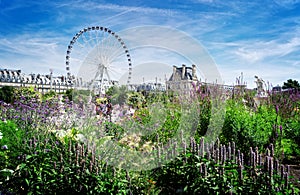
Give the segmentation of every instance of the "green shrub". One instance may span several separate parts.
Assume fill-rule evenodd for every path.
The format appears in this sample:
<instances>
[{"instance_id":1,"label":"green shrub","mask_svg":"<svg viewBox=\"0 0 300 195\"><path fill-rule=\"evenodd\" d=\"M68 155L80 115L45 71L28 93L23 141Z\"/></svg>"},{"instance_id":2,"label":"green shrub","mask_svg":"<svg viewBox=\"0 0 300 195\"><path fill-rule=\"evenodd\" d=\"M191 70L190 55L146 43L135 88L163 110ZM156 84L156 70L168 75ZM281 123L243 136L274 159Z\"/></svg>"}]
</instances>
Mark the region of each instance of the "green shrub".
<instances>
[{"instance_id":1,"label":"green shrub","mask_svg":"<svg viewBox=\"0 0 300 195\"><path fill-rule=\"evenodd\" d=\"M4 155L4 158L0 158L0 167L3 168L8 168L12 169L15 168L18 158L22 152L24 147L23 142L26 132L19 128L13 121L8 120L6 121L0 121L0 130L2 134L2 139L0 139L0 154L2 151L2 155Z\"/></svg>"},{"instance_id":2,"label":"green shrub","mask_svg":"<svg viewBox=\"0 0 300 195\"><path fill-rule=\"evenodd\" d=\"M243 151L250 147L259 147L261 151L268 146L276 140L272 140L275 131L279 131L273 127L279 126L277 123L278 119L274 108L271 108L266 105L260 105L256 111L254 111L246 107L242 103L234 101L228 101L225 120L222 131L221 138L222 143L228 143L234 141L237 143L237 147Z\"/></svg>"},{"instance_id":3,"label":"green shrub","mask_svg":"<svg viewBox=\"0 0 300 195\"><path fill-rule=\"evenodd\" d=\"M0 100L1 100L7 103L13 103L14 99L15 88L11 86L2 86L4 87L0 88Z\"/></svg>"}]
</instances>

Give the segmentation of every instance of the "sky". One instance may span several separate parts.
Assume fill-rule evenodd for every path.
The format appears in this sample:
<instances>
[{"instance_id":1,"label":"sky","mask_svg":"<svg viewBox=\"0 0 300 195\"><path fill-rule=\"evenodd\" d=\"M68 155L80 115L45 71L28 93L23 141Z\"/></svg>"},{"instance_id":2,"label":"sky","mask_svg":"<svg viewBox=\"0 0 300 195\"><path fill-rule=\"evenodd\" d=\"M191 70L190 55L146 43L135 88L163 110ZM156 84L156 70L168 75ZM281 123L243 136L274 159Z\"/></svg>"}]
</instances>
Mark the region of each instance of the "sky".
<instances>
[{"instance_id":1,"label":"sky","mask_svg":"<svg viewBox=\"0 0 300 195\"><path fill-rule=\"evenodd\" d=\"M283 84L287 79L294 79L300 81L300 0L255 0L251 1L235 0L162 0L158 1L126 0L112 1L104 0L77 0L71 1L63 0L55 1L45 0L41 1L25 0L0 0L0 69L21 69L25 74L33 73L48 74L51 68L55 75L66 75L66 54L67 48L74 35L82 29L91 26L102 26L111 29L122 37L131 55L133 72L135 67L150 66L152 61L155 65L166 64L170 66L170 73L173 65L180 66L184 64L191 67L191 63L197 63L196 55L202 56L203 52L211 58L210 64L196 64L201 71L208 67L215 66L222 78L222 82L229 85L234 84L237 78L243 73L243 81L247 83L248 88L255 88L255 75L274 86ZM194 45L202 46L203 51L197 50L190 53L193 47L185 40L193 40ZM167 45L174 42L182 44L182 48ZM87 51L78 49L78 54L88 55ZM75 60L69 64L71 69L75 70ZM144 40L155 40L155 44L150 44ZM144 32L149 26L156 30ZM167 34L165 29L173 29L172 33ZM76 60L75 51L70 55ZM147 69L145 74L153 75ZM203 71L204 77L211 77ZM141 72L136 74L142 77Z\"/></svg>"}]
</instances>

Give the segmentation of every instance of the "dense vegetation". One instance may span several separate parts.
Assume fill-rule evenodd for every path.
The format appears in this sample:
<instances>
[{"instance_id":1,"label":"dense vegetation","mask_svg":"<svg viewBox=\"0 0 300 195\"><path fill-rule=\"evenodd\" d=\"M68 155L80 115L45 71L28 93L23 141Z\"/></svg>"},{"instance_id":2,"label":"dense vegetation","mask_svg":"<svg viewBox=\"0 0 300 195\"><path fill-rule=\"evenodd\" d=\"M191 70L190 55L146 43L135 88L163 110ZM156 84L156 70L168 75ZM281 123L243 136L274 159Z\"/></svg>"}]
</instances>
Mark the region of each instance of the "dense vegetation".
<instances>
[{"instance_id":1,"label":"dense vegetation","mask_svg":"<svg viewBox=\"0 0 300 195\"><path fill-rule=\"evenodd\" d=\"M0 193L7 194L177 194L299 194L299 179L292 177L290 164L299 164L300 150L300 95L295 89L281 93L270 93L268 97L256 100L252 91L232 94L219 92L215 89L196 85L193 93L189 94L188 105L176 93L145 93L129 92L124 88L110 88L105 98L94 96L90 100L88 91L68 91L64 94L49 93L41 94L32 88L2 88L0 95L2 99L0 103ZM95 106L110 100L114 106L112 117L95 111ZM224 108L224 113L212 110L217 108ZM112 142L121 149L109 147ZM119 106L124 104L128 106L122 110ZM136 160L137 165L131 164L132 159ZM211 131L219 127L221 131ZM136 112L128 112L131 108ZM217 139L207 139L212 137Z\"/></svg>"}]
</instances>

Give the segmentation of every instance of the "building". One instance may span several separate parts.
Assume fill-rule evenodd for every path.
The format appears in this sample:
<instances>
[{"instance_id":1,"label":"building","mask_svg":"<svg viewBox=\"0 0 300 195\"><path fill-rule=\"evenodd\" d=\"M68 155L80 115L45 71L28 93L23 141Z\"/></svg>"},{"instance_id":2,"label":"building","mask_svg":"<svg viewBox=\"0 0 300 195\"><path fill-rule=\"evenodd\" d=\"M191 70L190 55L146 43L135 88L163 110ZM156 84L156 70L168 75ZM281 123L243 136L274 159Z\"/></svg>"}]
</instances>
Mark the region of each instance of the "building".
<instances>
[{"instance_id":1,"label":"building","mask_svg":"<svg viewBox=\"0 0 300 195\"><path fill-rule=\"evenodd\" d=\"M58 92L63 92L72 87L66 80L64 76L53 76L51 72L49 75L33 74L35 73L28 74L22 73L21 70L0 69L0 88L4 86L21 87L34 87L43 93L48 92L52 90Z\"/></svg>"},{"instance_id":2,"label":"building","mask_svg":"<svg viewBox=\"0 0 300 195\"><path fill-rule=\"evenodd\" d=\"M193 83L196 84L198 83L198 79L196 75L196 65L192 65L192 67L187 67L187 66L183 64L182 67L173 66L173 72L168 81L166 81L166 87L168 91L171 91L183 93L189 93L190 91L193 87Z\"/></svg>"},{"instance_id":3,"label":"building","mask_svg":"<svg viewBox=\"0 0 300 195\"><path fill-rule=\"evenodd\" d=\"M144 83L137 85L136 90L137 92L144 91L150 92L152 91L156 92L154 91L165 91L166 89L165 84L160 82L144 82Z\"/></svg>"},{"instance_id":4,"label":"building","mask_svg":"<svg viewBox=\"0 0 300 195\"><path fill-rule=\"evenodd\" d=\"M278 85L272 88L272 92L276 92L274 93L278 92L281 92L282 91L282 87Z\"/></svg>"}]
</instances>

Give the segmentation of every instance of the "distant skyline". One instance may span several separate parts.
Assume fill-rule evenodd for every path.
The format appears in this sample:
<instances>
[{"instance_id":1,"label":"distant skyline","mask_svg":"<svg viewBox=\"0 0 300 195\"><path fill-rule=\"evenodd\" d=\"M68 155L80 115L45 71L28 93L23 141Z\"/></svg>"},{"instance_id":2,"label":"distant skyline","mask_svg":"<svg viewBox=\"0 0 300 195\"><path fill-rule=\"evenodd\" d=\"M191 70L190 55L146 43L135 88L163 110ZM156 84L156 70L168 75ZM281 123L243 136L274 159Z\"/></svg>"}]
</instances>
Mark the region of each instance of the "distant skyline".
<instances>
[{"instance_id":1,"label":"distant skyline","mask_svg":"<svg viewBox=\"0 0 300 195\"><path fill-rule=\"evenodd\" d=\"M171 27L185 33L199 42L207 51L215 62L225 84L233 84L242 72L249 88L255 88L255 74L274 85L281 85L289 78L300 81L300 0L267 0L263 1L255 0L251 1L235 0L231 1L211 0L190 0L180 1L176 0L154 1L130 0L111 1L105 0L82 0L68 1L64 0L54 1L47 0L43 1L25 0L0 0L0 68L19 69L26 73L35 73L48 74L52 68L55 75L66 75L65 64L65 57L68 44L74 35L80 30L89 26L103 26L112 29L122 37L122 32L134 27L151 25ZM139 52L132 49L133 68L137 65L151 63L143 60ZM161 63L170 63L170 73L173 65L181 66L185 61L178 61L166 60ZM152 60L158 60L171 57L161 55ZM129 36L124 34L124 41L130 45ZM153 58L150 53L146 53L149 59Z\"/></svg>"}]
</instances>

